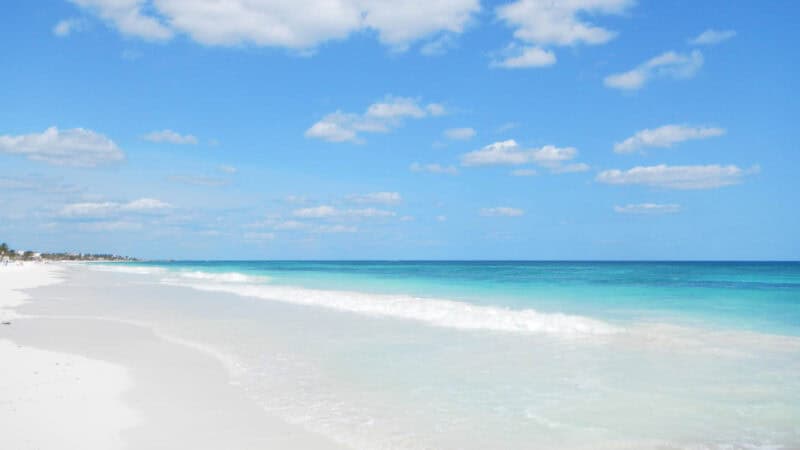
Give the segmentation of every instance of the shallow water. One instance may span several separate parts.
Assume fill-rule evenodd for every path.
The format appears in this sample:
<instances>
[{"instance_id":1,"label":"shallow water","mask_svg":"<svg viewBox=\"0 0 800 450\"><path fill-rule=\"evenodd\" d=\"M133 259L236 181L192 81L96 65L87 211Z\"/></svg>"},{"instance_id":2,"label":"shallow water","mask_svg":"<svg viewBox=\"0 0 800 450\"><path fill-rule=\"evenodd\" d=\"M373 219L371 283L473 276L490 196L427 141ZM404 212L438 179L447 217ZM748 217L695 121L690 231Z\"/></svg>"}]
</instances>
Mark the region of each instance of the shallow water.
<instances>
[{"instance_id":1,"label":"shallow water","mask_svg":"<svg viewBox=\"0 0 800 450\"><path fill-rule=\"evenodd\" d=\"M87 311L104 301L103 312L150 323L162 333L205 346L227 359L235 382L273 414L356 448L800 448L800 263L464 263L220 262L99 266L84 284L110 283L128 293L110 300L95 299Z\"/></svg>"}]
</instances>

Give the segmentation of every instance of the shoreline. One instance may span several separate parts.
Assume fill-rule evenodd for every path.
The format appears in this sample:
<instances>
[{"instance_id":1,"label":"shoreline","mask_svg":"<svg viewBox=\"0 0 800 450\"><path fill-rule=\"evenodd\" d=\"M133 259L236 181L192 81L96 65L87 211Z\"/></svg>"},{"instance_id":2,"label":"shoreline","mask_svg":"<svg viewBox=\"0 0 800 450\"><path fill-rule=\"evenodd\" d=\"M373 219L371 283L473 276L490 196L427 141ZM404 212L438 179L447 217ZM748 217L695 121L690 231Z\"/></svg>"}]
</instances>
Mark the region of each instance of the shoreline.
<instances>
[{"instance_id":1,"label":"shoreline","mask_svg":"<svg viewBox=\"0 0 800 450\"><path fill-rule=\"evenodd\" d=\"M65 267L57 264L0 267L0 318L12 323L0 326L0 360L6 369L0 371L0 420L12 433L4 433L3 444L16 449L80 448L90 450L125 448L169 449L178 448L208 449L231 448L243 449L274 448L325 449L339 447L319 436L271 416L230 382L230 376L222 361L201 349L168 338L145 326L104 318L84 318L20 314L16 309L25 304L36 303L38 294L29 290L59 282L59 278L70 276Z\"/></svg>"}]
</instances>

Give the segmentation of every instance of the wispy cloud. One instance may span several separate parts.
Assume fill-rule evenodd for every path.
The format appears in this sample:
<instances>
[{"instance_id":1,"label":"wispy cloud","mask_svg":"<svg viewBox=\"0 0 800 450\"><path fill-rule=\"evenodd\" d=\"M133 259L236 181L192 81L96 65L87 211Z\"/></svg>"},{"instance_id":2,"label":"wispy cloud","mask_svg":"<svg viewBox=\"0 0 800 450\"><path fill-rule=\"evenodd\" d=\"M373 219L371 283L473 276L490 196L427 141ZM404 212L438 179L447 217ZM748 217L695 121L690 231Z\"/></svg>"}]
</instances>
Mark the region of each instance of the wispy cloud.
<instances>
[{"instance_id":1,"label":"wispy cloud","mask_svg":"<svg viewBox=\"0 0 800 450\"><path fill-rule=\"evenodd\" d=\"M680 205L676 204L639 203L641 204L629 204L622 206L614 206L614 211L618 213L625 214L671 214L679 212L681 209Z\"/></svg>"},{"instance_id":2,"label":"wispy cloud","mask_svg":"<svg viewBox=\"0 0 800 450\"><path fill-rule=\"evenodd\" d=\"M451 128L444 131L444 136L449 139L454 140L468 140L474 137L477 133L473 128L469 127L463 127L461 128Z\"/></svg>"},{"instance_id":3,"label":"wispy cloud","mask_svg":"<svg viewBox=\"0 0 800 450\"><path fill-rule=\"evenodd\" d=\"M641 149L651 147L668 148L678 143L691 140L705 139L718 136L725 134L726 130L721 128L714 127L679 125L673 124L663 126L653 129L646 129L639 131L632 136L614 145L614 151L617 153L631 153Z\"/></svg>"},{"instance_id":4,"label":"wispy cloud","mask_svg":"<svg viewBox=\"0 0 800 450\"><path fill-rule=\"evenodd\" d=\"M209 176L181 175L175 175L168 177L168 180L174 182L190 185L213 187L219 187L228 185L231 181L229 179L225 178Z\"/></svg>"},{"instance_id":5,"label":"wispy cloud","mask_svg":"<svg viewBox=\"0 0 800 450\"><path fill-rule=\"evenodd\" d=\"M0 153L17 154L25 156L29 159L62 166L91 167L120 161L124 159L124 153L112 140L103 135L90 130L79 128L60 130L55 127L51 127L40 133L34 133L23 135L0 135Z\"/></svg>"},{"instance_id":6,"label":"wispy cloud","mask_svg":"<svg viewBox=\"0 0 800 450\"><path fill-rule=\"evenodd\" d=\"M708 29L697 36L689 40L689 43L693 45L713 45L721 43L735 37L737 33L733 30L720 30Z\"/></svg>"},{"instance_id":7,"label":"wispy cloud","mask_svg":"<svg viewBox=\"0 0 800 450\"><path fill-rule=\"evenodd\" d=\"M55 36L60 37L66 37L75 32L82 31L85 27L85 21L79 18L71 18L69 19L65 19L60 21L54 26L52 31Z\"/></svg>"},{"instance_id":8,"label":"wispy cloud","mask_svg":"<svg viewBox=\"0 0 800 450\"><path fill-rule=\"evenodd\" d=\"M551 51L545 50L539 47L534 47L521 46L512 44L501 53L502 58L493 60L489 66L510 69L515 69L535 67L545 67L550 66L556 63L556 55Z\"/></svg>"},{"instance_id":9,"label":"wispy cloud","mask_svg":"<svg viewBox=\"0 0 800 450\"><path fill-rule=\"evenodd\" d=\"M115 202L91 202L73 203L65 205L60 211L60 215L64 217L82 217L91 218L106 217L123 213L140 214L162 213L173 208L171 204L157 199L149 198L142 198L125 203Z\"/></svg>"},{"instance_id":10,"label":"wispy cloud","mask_svg":"<svg viewBox=\"0 0 800 450\"><path fill-rule=\"evenodd\" d=\"M376 204L392 205L400 203L402 200L402 196L397 192L375 192L373 193L348 195L347 200L354 203L365 204L371 203Z\"/></svg>"},{"instance_id":11,"label":"wispy cloud","mask_svg":"<svg viewBox=\"0 0 800 450\"><path fill-rule=\"evenodd\" d=\"M145 140L159 143L164 142L173 144L184 145L188 144L193 145L198 144L198 139L194 136L190 134L181 134L172 130L166 129L164 130L151 132L143 136Z\"/></svg>"},{"instance_id":12,"label":"wispy cloud","mask_svg":"<svg viewBox=\"0 0 800 450\"><path fill-rule=\"evenodd\" d=\"M329 114L306 130L305 136L309 138L321 139L330 142L346 142L361 143L365 140L361 137L361 133L386 133L401 126L406 119L417 119L445 114L445 109L441 104L435 103L421 104L419 100L414 98L387 96L384 100L369 105L363 114L346 113L341 111L337 111Z\"/></svg>"},{"instance_id":13,"label":"wispy cloud","mask_svg":"<svg viewBox=\"0 0 800 450\"><path fill-rule=\"evenodd\" d=\"M642 185L672 189L690 190L695 189L710 189L737 184L741 182L745 176L759 172L759 167L755 166L749 169L742 169L734 165L717 165L675 166L661 165L654 166L640 166L625 170L616 169L604 171L598 174L596 180L602 183L621 185Z\"/></svg>"},{"instance_id":14,"label":"wispy cloud","mask_svg":"<svg viewBox=\"0 0 800 450\"><path fill-rule=\"evenodd\" d=\"M604 78L604 83L607 87L622 90L637 90L641 88L650 80L656 78L687 79L693 77L702 66L704 62L703 56L700 51L695 50L690 53L686 54L669 51L650 59L629 71L610 75Z\"/></svg>"},{"instance_id":15,"label":"wispy cloud","mask_svg":"<svg viewBox=\"0 0 800 450\"><path fill-rule=\"evenodd\" d=\"M491 217L519 217L524 215L525 211L521 209L505 206L497 206L499 207L486 208L482 208L479 212L480 216Z\"/></svg>"},{"instance_id":16,"label":"wispy cloud","mask_svg":"<svg viewBox=\"0 0 800 450\"><path fill-rule=\"evenodd\" d=\"M292 211L292 215L296 217L308 219L343 218L383 218L397 216L394 211L383 210L374 208L352 209L341 209L328 205L321 205L316 207L302 208Z\"/></svg>"},{"instance_id":17,"label":"wispy cloud","mask_svg":"<svg viewBox=\"0 0 800 450\"><path fill-rule=\"evenodd\" d=\"M441 165L437 163L433 163L423 164L415 162L411 164L409 168L412 172L425 173L441 174L450 175L455 175L459 173L458 168L452 165L446 166Z\"/></svg>"}]
</instances>

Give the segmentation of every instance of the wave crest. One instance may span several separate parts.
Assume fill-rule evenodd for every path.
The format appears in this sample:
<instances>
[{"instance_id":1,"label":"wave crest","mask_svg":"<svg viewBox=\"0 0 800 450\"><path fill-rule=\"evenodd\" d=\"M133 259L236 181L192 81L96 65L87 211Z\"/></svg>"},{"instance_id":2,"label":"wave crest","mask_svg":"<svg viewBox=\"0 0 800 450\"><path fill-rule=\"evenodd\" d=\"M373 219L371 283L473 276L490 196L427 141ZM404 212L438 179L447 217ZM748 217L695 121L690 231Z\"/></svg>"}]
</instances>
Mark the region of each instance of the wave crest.
<instances>
[{"instance_id":1,"label":"wave crest","mask_svg":"<svg viewBox=\"0 0 800 450\"><path fill-rule=\"evenodd\" d=\"M507 308L476 305L451 300L424 298L400 295L372 294L358 292L325 290L288 286L217 283L189 283L176 279L163 279L162 283L183 286L206 291L226 292L238 295L301 305L322 307L370 316L413 320L435 326L467 330L484 330L531 334L548 334L566 336L606 335L620 331L617 327L601 321L585 317L558 313L542 313L531 309L517 310Z\"/></svg>"}]
</instances>

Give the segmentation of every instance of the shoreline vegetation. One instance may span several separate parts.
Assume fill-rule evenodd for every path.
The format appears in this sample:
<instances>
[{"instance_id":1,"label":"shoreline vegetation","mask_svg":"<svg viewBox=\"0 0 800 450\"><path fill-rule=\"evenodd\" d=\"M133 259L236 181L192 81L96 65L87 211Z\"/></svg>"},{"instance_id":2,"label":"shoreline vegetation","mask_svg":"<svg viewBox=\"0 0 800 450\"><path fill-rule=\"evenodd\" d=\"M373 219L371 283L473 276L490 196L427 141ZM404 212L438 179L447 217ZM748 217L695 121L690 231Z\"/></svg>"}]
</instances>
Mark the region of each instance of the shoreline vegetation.
<instances>
[{"instance_id":1,"label":"shoreline vegetation","mask_svg":"<svg viewBox=\"0 0 800 450\"><path fill-rule=\"evenodd\" d=\"M3 241L0 245L0 262L39 261L55 262L66 261L81 261L104 262L130 262L141 261L134 257L111 254L99 254L72 252L40 252L29 250L15 250Z\"/></svg>"}]
</instances>

